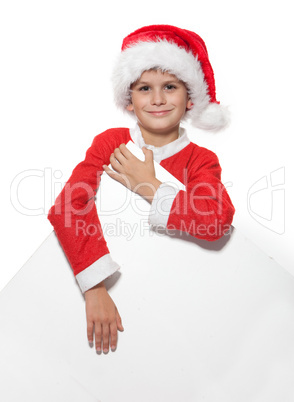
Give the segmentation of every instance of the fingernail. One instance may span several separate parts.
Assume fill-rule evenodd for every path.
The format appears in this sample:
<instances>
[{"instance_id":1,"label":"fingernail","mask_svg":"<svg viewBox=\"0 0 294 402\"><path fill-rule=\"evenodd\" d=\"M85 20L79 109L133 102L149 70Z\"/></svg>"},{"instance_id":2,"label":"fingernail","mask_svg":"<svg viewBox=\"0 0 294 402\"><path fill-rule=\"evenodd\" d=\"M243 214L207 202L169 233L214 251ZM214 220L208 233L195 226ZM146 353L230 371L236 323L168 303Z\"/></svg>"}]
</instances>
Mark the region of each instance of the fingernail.
<instances>
[{"instance_id":1,"label":"fingernail","mask_svg":"<svg viewBox=\"0 0 294 402\"><path fill-rule=\"evenodd\" d=\"M89 340L89 345L92 349L93 345L93 342L90 342Z\"/></svg>"},{"instance_id":2,"label":"fingernail","mask_svg":"<svg viewBox=\"0 0 294 402\"><path fill-rule=\"evenodd\" d=\"M106 355L109 351L109 349L103 349L103 351Z\"/></svg>"},{"instance_id":3,"label":"fingernail","mask_svg":"<svg viewBox=\"0 0 294 402\"><path fill-rule=\"evenodd\" d=\"M111 350L113 353L116 349L116 347L114 346L113 347L112 345Z\"/></svg>"}]
</instances>

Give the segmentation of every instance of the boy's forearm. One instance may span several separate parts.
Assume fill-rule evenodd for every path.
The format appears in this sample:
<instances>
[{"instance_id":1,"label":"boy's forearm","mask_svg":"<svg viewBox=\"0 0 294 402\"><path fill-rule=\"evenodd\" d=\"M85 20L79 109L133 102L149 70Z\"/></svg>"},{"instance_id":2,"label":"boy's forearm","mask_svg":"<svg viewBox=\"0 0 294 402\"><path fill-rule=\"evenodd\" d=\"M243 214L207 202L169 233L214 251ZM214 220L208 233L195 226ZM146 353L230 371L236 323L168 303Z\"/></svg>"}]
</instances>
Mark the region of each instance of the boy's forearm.
<instances>
[{"instance_id":1,"label":"boy's forearm","mask_svg":"<svg viewBox=\"0 0 294 402\"><path fill-rule=\"evenodd\" d=\"M151 182L145 183L140 183L134 191L138 194L144 198L151 204L157 190L162 183L162 182L155 178L150 181Z\"/></svg>"},{"instance_id":2,"label":"boy's forearm","mask_svg":"<svg viewBox=\"0 0 294 402\"><path fill-rule=\"evenodd\" d=\"M85 293L86 293L92 290L99 289L106 289L105 286L104 281L101 281L101 282L97 284L91 288L85 291Z\"/></svg>"}]
</instances>

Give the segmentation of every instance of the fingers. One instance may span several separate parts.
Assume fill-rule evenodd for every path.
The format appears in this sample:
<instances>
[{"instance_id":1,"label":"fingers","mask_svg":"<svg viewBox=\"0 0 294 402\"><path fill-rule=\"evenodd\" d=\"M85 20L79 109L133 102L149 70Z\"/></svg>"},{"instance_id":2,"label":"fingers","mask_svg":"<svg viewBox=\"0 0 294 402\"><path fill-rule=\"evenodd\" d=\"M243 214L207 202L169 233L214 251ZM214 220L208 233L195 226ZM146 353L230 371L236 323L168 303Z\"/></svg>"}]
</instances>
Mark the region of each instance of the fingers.
<instances>
[{"instance_id":1,"label":"fingers","mask_svg":"<svg viewBox=\"0 0 294 402\"><path fill-rule=\"evenodd\" d=\"M95 322L95 348L98 354L102 352L107 353L109 352L109 345L112 351L116 350L118 337L117 334L117 327L116 323L106 324L102 324L99 322ZM94 324L92 323L88 325L87 331L87 335L89 344L92 348L93 344L93 332Z\"/></svg>"},{"instance_id":2,"label":"fingers","mask_svg":"<svg viewBox=\"0 0 294 402\"><path fill-rule=\"evenodd\" d=\"M116 351L115 350L117 346L117 341L118 337L117 332L117 327L116 323L112 323L110 326L110 346L112 351Z\"/></svg>"},{"instance_id":3,"label":"fingers","mask_svg":"<svg viewBox=\"0 0 294 402\"><path fill-rule=\"evenodd\" d=\"M112 166L115 170L120 171L120 165L123 165L126 161L128 159L133 158L138 159L131 153L133 152L129 151L125 144L121 144L117 149L116 147L110 157L110 162ZM145 161L149 161L148 162L152 161L153 163L153 151L144 147L143 146L142 150L145 156Z\"/></svg>"},{"instance_id":4,"label":"fingers","mask_svg":"<svg viewBox=\"0 0 294 402\"><path fill-rule=\"evenodd\" d=\"M118 149L119 149L120 153L127 159L128 159L134 156L131 151L127 148L125 144L124 143L120 145Z\"/></svg>"},{"instance_id":5,"label":"fingers","mask_svg":"<svg viewBox=\"0 0 294 402\"><path fill-rule=\"evenodd\" d=\"M102 334L103 342L103 351L104 353L108 353L109 349L109 336L110 332L109 329L109 325L107 324L103 324L102 329L103 327L103 336Z\"/></svg>"},{"instance_id":6,"label":"fingers","mask_svg":"<svg viewBox=\"0 0 294 402\"><path fill-rule=\"evenodd\" d=\"M130 189L131 189L131 185L130 181L126 175L121 173L116 172L114 171L106 165L103 165L103 168L106 173L113 179L122 184L126 187Z\"/></svg>"},{"instance_id":7,"label":"fingers","mask_svg":"<svg viewBox=\"0 0 294 402\"><path fill-rule=\"evenodd\" d=\"M120 315L117 309L116 310L116 324L119 331L124 331L124 328L122 324L122 320Z\"/></svg>"},{"instance_id":8,"label":"fingers","mask_svg":"<svg viewBox=\"0 0 294 402\"><path fill-rule=\"evenodd\" d=\"M117 330L121 331L125 331L124 330L122 323L121 317L116 307L115 309L116 321L110 324L110 346L112 351L114 351L115 350L117 346L117 342L118 338Z\"/></svg>"},{"instance_id":9,"label":"fingers","mask_svg":"<svg viewBox=\"0 0 294 402\"><path fill-rule=\"evenodd\" d=\"M106 324L101 325L100 322L96 322L95 325L95 348L98 354L102 351L102 345L103 347L103 351L104 353L108 353L109 349L109 338L110 332L111 334L111 349L115 351L117 344L117 329L116 325L111 325L111 332L109 330L109 326L110 325ZM90 346L94 345L93 344L93 334L94 324L95 323L92 322L88 323L87 331L87 335Z\"/></svg>"},{"instance_id":10,"label":"fingers","mask_svg":"<svg viewBox=\"0 0 294 402\"><path fill-rule=\"evenodd\" d=\"M123 154L122 154L118 148L117 147L111 155L109 160L110 160L111 167L112 167L114 171L112 171L108 168L109 169L104 168L108 165L103 165L104 170L110 175L114 178L119 181L119 175L123 174L124 172L125 164L127 160ZM116 172L117 176L115 178L115 174Z\"/></svg>"},{"instance_id":11,"label":"fingers","mask_svg":"<svg viewBox=\"0 0 294 402\"><path fill-rule=\"evenodd\" d=\"M125 158L122 154L118 155L116 151L116 155L115 153L116 150L115 149L114 153L111 154L110 158L110 162L112 167L115 171L120 172L122 167L123 161Z\"/></svg>"},{"instance_id":12,"label":"fingers","mask_svg":"<svg viewBox=\"0 0 294 402\"><path fill-rule=\"evenodd\" d=\"M102 324L99 322L95 323L95 348L97 353L101 353L103 349L103 353L109 353L109 346L112 351L116 351L118 338L117 330L122 331L124 330L119 313L117 311L116 321L109 324L109 323ZM94 324L89 322L87 329L88 340L91 347L93 344L93 330Z\"/></svg>"},{"instance_id":13,"label":"fingers","mask_svg":"<svg viewBox=\"0 0 294 402\"><path fill-rule=\"evenodd\" d=\"M133 154L126 146L124 143L119 146L119 147L114 149L113 153L111 156L111 160L116 159L117 162L122 165L128 160L131 159L137 159Z\"/></svg>"},{"instance_id":14,"label":"fingers","mask_svg":"<svg viewBox=\"0 0 294 402\"><path fill-rule=\"evenodd\" d=\"M127 147L123 148L122 144L119 148L114 149L112 156L111 154L112 159L114 159L121 164L123 164L126 159L125 150L127 150Z\"/></svg>"},{"instance_id":15,"label":"fingers","mask_svg":"<svg viewBox=\"0 0 294 402\"><path fill-rule=\"evenodd\" d=\"M98 321L98 323L95 323L95 347L97 352L100 353L102 349L102 332L101 325Z\"/></svg>"},{"instance_id":16,"label":"fingers","mask_svg":"<svg viewBox=\"0 0 294 402\"><path fill-rule=\"evenodd\" d=\"M94 326L93 322L87 322L87 336L89 344L92 348L93 345L93 332Z\"/></svg>"},{"instance_id":17,"label":"fingers","mask_svg":"<svg viewBox=\"0 0 294 402\"><path fill-rule=\"evenodd\" d=\"M103 168L106 173L111 177L119 181L119 177L120 177L119 173L118 173L114 171L106 165L103 165Z\"/></svg>"}]
</instances>

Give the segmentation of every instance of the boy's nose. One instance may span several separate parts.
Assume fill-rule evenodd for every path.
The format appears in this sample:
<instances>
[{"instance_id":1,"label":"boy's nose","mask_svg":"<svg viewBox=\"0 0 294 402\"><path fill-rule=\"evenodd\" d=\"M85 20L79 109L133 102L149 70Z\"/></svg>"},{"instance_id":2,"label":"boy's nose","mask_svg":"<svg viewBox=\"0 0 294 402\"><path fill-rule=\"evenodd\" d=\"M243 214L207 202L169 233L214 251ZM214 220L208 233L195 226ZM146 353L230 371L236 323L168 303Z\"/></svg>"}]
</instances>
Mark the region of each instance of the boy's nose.
<instances>
[{"instance_id":1,"label":"boy's nose","mask_svg":"<svg viewBox=\"0 0 294 402\"><path fill-rule=\"evenodd\" d=\"M166 99L165 94L161 91L153 91L151 101L151 103L157 106L161 105L166 103Z\"/></svg>"}]
</instances>

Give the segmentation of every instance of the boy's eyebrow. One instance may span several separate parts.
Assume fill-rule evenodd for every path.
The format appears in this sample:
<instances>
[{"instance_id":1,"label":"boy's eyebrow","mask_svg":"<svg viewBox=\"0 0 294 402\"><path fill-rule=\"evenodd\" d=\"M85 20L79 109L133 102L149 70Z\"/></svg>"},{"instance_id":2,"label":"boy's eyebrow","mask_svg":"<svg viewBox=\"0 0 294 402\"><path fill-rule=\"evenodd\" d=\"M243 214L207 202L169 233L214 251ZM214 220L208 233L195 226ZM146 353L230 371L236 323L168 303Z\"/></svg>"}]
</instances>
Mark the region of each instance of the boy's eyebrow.
<instances>
[{"instance_id":1,"label":"boy's eyebrow","mask_svg":"<svg viewBox=\"0 0 294 402\"><path fill-rule=\"evenodd\" d=\"M132 85L136 86L137 85L147 85L151 84L145 81L137 81L132 84Z\"/></svg>"},{"instance_id":2,"label":"boy's eyebrow","mask_svg":"<svg viewBox=\"0 0 294 402\"><path fill-rule=\"evenodd\" d=\"M146 81L143 81L139 80L135 82L131 85L133 86L144 85L150 85L150 82ZM172 83L179 83L179 80L177 79L168 79L164 81L160 84L164 84L164 85Z\"/></svg>"}]
</instances>

